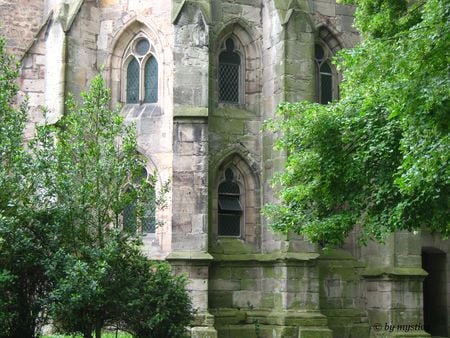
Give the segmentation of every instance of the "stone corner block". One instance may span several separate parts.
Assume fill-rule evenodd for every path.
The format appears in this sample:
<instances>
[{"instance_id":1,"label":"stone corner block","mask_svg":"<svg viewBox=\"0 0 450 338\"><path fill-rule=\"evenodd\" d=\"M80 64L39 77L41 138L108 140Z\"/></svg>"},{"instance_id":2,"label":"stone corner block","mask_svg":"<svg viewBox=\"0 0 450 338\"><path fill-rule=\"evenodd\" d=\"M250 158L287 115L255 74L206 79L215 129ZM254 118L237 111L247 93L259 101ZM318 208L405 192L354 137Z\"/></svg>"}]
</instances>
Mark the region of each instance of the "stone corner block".
<instances>
[{"instance_id":1,"label":"stone corner block","mask_svg":"<svg viewBox=\"0 0 450 338\"><path fill-rule=\"evenodd\" d=\"M217 338L217 332L214 327L192 327L190 330L191 335L189 336L192 338Z\"/></svg>"},{"instance_id":2,"label":"stone corner block","mask_svg":"<svg viewBox=\"0 0 450 338\"><path fill-rule=\"evenodd\" d=\"M327 328L319 327L300 327L299 330L298 334L298 338L333 338L333 334L331 330Z\"/></svg>"}]
</instances>

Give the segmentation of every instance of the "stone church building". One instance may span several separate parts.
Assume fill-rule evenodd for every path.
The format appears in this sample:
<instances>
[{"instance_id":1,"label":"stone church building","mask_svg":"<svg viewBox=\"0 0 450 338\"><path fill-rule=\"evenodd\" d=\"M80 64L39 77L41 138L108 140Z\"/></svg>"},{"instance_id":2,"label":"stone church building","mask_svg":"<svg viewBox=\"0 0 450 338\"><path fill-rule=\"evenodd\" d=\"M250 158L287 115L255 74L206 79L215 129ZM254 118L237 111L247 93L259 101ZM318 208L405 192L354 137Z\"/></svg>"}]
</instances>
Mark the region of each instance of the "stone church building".
<instances>
[{"instance_id":1,"label":"stone church building","mask_svg":"<svg viewBox=\"0 0 450 338\"><path fill-rule=\"evenodd\" d=\"M36 123L42 120L41 106L48 106L50 121L56 121L63 114L65 97L69 92L79 95L99 70L111 89L113 105L120 104L126 120L137 124L139 150L147 159L146 171L158 173L159 184L171 180L167 209L155 211L162 226L143 228L145 249L149 257L169 260L177 272L188 274L190 282L188 287L198 313L191 329L191 337L294 337L298 338L429 337L448 337L450 333L450 244L430 234L396 233L383 245L372 243L365 247L358 245L357 234L352 234L341 248L325 253L316 246L294 235L274 234L260 211L263 204L276 200L269 182L275 173L283 169L284 155L273 150L274 135L261 131L263 121L273 116L278 104L284 101L310 100L326 103L339 97L339 75L330 60L338 50L354 46L360 39L353 25L354 8L331 0L0 0L1 34L7 37L8 47L22 62L20 84L22 93L28 95L31 108L26 137L32 137Z\"/></svg>"}]
</instances>

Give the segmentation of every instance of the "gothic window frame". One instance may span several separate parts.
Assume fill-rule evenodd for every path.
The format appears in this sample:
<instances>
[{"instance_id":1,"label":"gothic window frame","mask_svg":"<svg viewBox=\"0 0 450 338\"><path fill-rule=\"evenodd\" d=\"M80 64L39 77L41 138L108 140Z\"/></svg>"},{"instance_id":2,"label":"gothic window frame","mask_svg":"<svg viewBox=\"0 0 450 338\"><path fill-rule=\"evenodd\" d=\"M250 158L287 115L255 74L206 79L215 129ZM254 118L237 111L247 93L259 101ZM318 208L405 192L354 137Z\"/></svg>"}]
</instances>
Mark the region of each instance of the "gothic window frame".
<instances>
[{"instance_id":1,"label":"gothic window frame","mask_svg":"<svg viewBox=\"0 0 450 338\"><path fill-rule=\"evenodd\" d=\"M235 34L231 34L224 37L221 42L217 55L217 96L219 104L228 105L244 105L245 91L245 82L246 60L244 49L241 42ZM223 76L222 69L223 71L222 65L229 65L233 66L237 64L221 62L221 56L225 56L225 53L232 53L236 54L239 58L238 73L236 81L238 86L237 91L237 100L228 100L223 98L222 93L222 89L223 81L220 80ZM229 48L229 44L230 40L233 44L232 48Z\"/></svg>"},{"instance_id":2,"label":"gothic window frame","mask_svg":"<svg viewBox=\"0 0 450 338\"><path fill-rule=\"evenodd\" d=\"M316 93L316 102L322 104L327 104L334 100L339 99L339 75L334 64L331 61L334 55L334 54L327 44L321 40L317 40L314 44L314 53L315 73L316 81L315 79ZM323 91L323 74L330 77L330 87L331 100L325 103L322 97ZM328 72L323 71L324 66L329 68ZM318 53L318 46L322 50L320 51L323 53ZM323 56L318 56L320 54Z\"/></svg>"},{"instance_id":3,"label":"gothic window frame","mask_svg":"<svg viewBox=\"0 0 450 338\"><path fill-rule=\"evenodd\" d=\"M160 64L155 51L155 47L151 40L143 33L141 32L134 37L127 46L123 59L122 70L122 87L121 91L122 95L121 100L126 104L158 104L160 97ZM129 93L128 94L129 86L129 67L134 60L138 63L138 98L132 102L128 99ZM150 82L156 88L153 90L153 94L151 98L147 98L148 92L149 92L146 87L147 82L147 70L151 65L151 61L156 67L156 75L153 76ZM139 51L139 44L146 41L148 43L148 47L145 52Z\"/></svg>"},{"instance_id":4,"label":"gothic window frame","mask_svg":"<svg viewBox=\"0 0 450 338\"><path fill-rule=\"evenodd\" d=\"M151 187L152 193L152 198L148 202L148 204L152 203L153 205L148 209L144 210L144 214L139 226L136 211L135 201L132 200L123 210L122 215L122 230L126 231L137 232L144 236L155 236L156 232L156 227L157 223L156 218L156 188L154 183L149 178L148 170L144 167L142 167L142 178L146 177L145 178L147 184ZM126 190L128 193L135 188L131 181L126 188ZM152 223L148 228L144 228L147 223Z\"/></svg>"},{"instance_id":5,"label":"gothic window frame","mask_svg":"<svg viewBox=\"0 0 450 338\"><path fill-rule=\"evenodd\" d=\"M245 219L245 186L241 180L241 176L238 170L232 166L227 166L224 171L217 189L217 233L218 237L243 238L243 230ZM238 233L231 233L231 231L225 232L223 228L227 222L229 228L231 222L235 222L234 227L238 222ZM236 222L237 217L238 221Z\"/></svg>"},{"instance_id":6,"label":"gothic window frame","mask_svg":"<svg viewBox=\"0 0 450 338\"><path fill-rule=\"evenodd\" d=\"M261 247L261 227L262 221L260 212L261 204L261 190L259 166L253 159L248 157L239 149L231 148L218 155L221 160L212 165L211 170L211 183L209 187L210 197L209 213L211 228L209 233L210 243L210 248L212 252L233 253L233 248L229 247L227 243L237 241L257 250ZM226 180L225 173L228 168L232 168L234 175L234 182L239 185L240 201L243 210L240 219L240 236L225 236L219 235L218 225L219 203L219 185Z\"/></svg>"}]
</instances>

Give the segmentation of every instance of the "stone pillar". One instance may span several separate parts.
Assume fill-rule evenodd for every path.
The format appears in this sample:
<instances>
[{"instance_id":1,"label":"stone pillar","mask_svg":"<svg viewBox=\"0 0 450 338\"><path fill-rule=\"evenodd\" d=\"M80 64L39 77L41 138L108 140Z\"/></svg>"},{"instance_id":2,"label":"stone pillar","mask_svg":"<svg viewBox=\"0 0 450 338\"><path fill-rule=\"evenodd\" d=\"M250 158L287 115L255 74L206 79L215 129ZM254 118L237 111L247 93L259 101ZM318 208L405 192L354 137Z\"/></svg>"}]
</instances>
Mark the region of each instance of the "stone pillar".
<instances>
[{"instance_id":1,"label":"stone pillar","mask_svg":"<svg viewBox=\"0 0 450 338\"><path fill-rule=\"evenodd\" d=\"M52 18L48 25L47 37L45 42L46 48L45 63L47 66L45 76L45 105L48 110L47 118L49 123L54 123L60 118L64 111L65 91L66 52L66 34L64 30L64 19L67 6L64 5L64 1L52 1L53 9Z\"/></svg>"},{"instance_id":2,"label":"stone pillar","mask_svg":"<svg viewBox=\"0 0 450 338\"><path fill-rule=\"evenodd\" d=\"M421 268L421 258L420 235L404 231L393 234L384 244L370 243L367 247L362 249L362 254L367 263L367 268L363 274L366 280L367 290L367 306L371 331L371 337L431 337L424 331L423 314L423 299L422 282L427 273Z\"/></svg>"},{"instance_id":3,"label":"stone pillar","mask_svg":"<svg viewBox=\"0 0 450 338\"><path fill-rule=\"evenodd\" d=\"M208 312L208 286L209 264L212 259L208 252L208 115L208 87L209 67L208 26L204 14L197 4L189 1L184 1L175 7L174 18L175 32L174 55L174 111L173 174L172 251L167 258L175 266L175 270L186 273L190 281L188 287L192 297L194 308L198 309L195 322L191 330L191 337L217 338L217 333L213 326L214 322L213 317Z\"/></svg>"},{"instance_id":4,"label":"stone pillar","mask_svg":"<svg viewBox=\"0 0 450 338\"><path fill-rule=\"evenodd\" d=\"M318 260L319 254L317 246L294 234L290 234L286 236L276 235L276 238L266 234L269 240L265 245L265 250L277 248L282 252L283 261L273 266L281 275L281 283L279 287L280 305L276 315L284 326L295 326L298 338L311 337L319 337L330 338L334 335L329 328L326 316L321 313L319 297L320 293ZM282 29L274 37L279 38L275 50L277 55L272 55L275 67L274 74L276 85L273 89L275 95L280 91L279 100L292 102L302 100L312 100L314 96L314 71L315 67L313 59L314 35L309 5L309 1L279 1L274 4ZM272 164L272 168L265 168L266 173L265 178L267 182L272 174L271 170L276 171L284 167L285 158L282 154ZM268 141L264 146L264 156L269 155L267 149ZM277 156L272 152L269 157Z\"/></svg>"}]
</instances>

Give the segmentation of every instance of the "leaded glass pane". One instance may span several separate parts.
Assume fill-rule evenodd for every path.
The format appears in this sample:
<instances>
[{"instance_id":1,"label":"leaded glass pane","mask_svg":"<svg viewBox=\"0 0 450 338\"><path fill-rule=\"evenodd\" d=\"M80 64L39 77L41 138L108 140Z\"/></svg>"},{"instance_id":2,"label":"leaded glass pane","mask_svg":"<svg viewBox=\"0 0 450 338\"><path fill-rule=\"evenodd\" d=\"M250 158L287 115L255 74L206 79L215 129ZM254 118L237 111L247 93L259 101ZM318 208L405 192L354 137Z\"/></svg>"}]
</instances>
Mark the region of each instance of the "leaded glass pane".
<instances>
[{"instance_id":1,"label":"leaded glass pane","mask_svg":"<svg viewBox=\"0 0 450 338\"><path fill-rule=\"evenodd\" d=\"M139 65L138 61L134 58L131 58L133 59L129 62L127 69L127 86L126 91L127 95L126 102L129 103L138 103L139 101Z\"/></svg>"},{"instance_id":2,"label":"leaded glass pane","mask_svg":"<svg viewBox=\"0 0 450 338\"><path fill-rule=\"evenodd\" d=\"M238 184L228 181L224 181L226 182L222 182L219 186L219 191L218 189L219 194L222 193L240 194L240 190Z\"/></svg>"},{"instance_id":3,"label":"leaded glass pane","mask_svg":"<svg viewBox=\"0 0 450 338\"><path fill-rule=\"evenodd\" d=\"M234 52L234 41L230 38L225 43L226 47L226 51L222 52L219 56L219 101L226 102L235 103L239 103L239 89L240 67L240 57L238 53Z\"/></svg>"},{"instance_id":4,"label":"leaded glass pane","mask_svg":"<svg viewBox=\"0 0 450 338\"><path fill-rule=\"evenodd\" d=\"M219 195L219 210L222 211L232 212L239 213L242 211L242 207L239 200L239 196L238 196Z\"/></svg>"},{"instance_id":5,"label":"leaded glass pane","mask_svg":"<svg viewBox=\"0 0 450 338\"><path fill-rule=\"evenodd\" d=\"M221 63L219 66L219 100L224 102L239 103L239 74L240 66L235 64L229 64Z\"/></svg>"},{"instance_id":6,"label":"leaded glass pane","mask_svg":"<svg viewBox=\"0 0 450 338\"><path fill-rule=\"evenodd\" d=\"M150 57L147 61L145 66L144 83L145 93L145 97L144 102L149 103L153 103L157 102L158 98L158 63L154 57Z\"/></svg>"},{"instance_id":7,"label":"leaded glass pane","mask_svg":"<svg viewBox=\"0 0 450 338\"><path fill-rule=\"evenodd\" d=\"M218 218L219 223L218 226L218 235L223 236L240 236L240 215L232 214L223 214L219 213Z\"/></svg>"},{"instance_id":8,"label":"leaded glass pane","mask_svg":"<svg viewBox=\"0 0 450 338\"><path fill-rule=\"evenodd\" d=\"M146 54L149 50L150 46L149 41L146 39L141 39L139 40L138 40L135 46L135 50L138 55L142 56Z\"/></svg>"},{"instance_id":9,"label":"leaded glass pane","mask_svg":"<svg viewBox=\"0 0 450 338\"><path fill-rule=\"evenodd\" d=\"M151 193L151 195L145 209L144 213L143 226L142 224L143 229L142 229L144 233L154 233L155 231L156 224L155 209L155 192L152 188Z\"/></svg>"},{"instance_id":10,"label":"leaded glass pane","mask_svg":"<svg viewBox=\"0 0 450 338\"><path fill-rule=\"evenodd\" d=\"M323 73L330 74L332 73L331 68L327 62L323 63L320 67L320 71L323 75Z\"/></svg>"},{"instance_id":11,"label":"leaded glass pane","mask_svg":"<svg viewBox=\"0 0 450 338\"><path fill-rule=\"evenodd\" d=\"M136 222L136 206L134 202L132 202L124 209L123 214L123 229L131 233L135 232L136 230L137 223Z\"/></svg>"}]
</instances>

